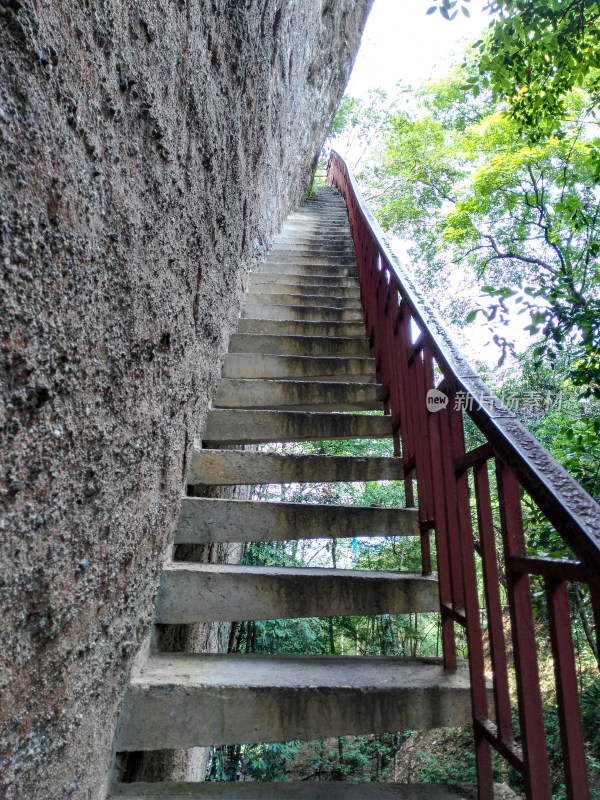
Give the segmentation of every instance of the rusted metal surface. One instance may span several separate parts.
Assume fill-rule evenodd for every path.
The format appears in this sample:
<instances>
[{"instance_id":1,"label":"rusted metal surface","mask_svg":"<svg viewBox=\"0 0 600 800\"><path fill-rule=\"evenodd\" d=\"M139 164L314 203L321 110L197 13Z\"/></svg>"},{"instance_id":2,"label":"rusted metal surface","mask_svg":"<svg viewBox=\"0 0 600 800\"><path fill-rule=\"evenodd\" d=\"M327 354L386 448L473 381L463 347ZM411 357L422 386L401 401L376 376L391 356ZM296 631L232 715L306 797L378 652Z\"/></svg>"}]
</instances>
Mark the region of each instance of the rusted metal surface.
<instances>
[{"instance_id":1,"label":"rusted metal surface","mask_svg":"<svg viewBox=\"0 0 600 800\"><path fill-rule=\"evenodd\" d=\"M508 670L506 655L507 650L503 624L503 608L500 593L500 579L496 555L496 548L487 463L478 463L474 475L476 500L484 583L484 589L488 619L488 634L490 642L490 655L492 666L496 725L501 739L507 742L514 742L510 702Z\"/></svg>"},{"instance_id":2,"label":"rusted metal surface","mask_svg":"<svg viewBox=\"0 0 600 800\"><path fill-rule=\"evenodd\" d=\"M400 263L361 196L343 160L333 152L328 172L329 180L345 198L356 251L362 302L367 334L383 388L386 412L391 414L396 455L402 453L407 504L413 506L413 486L416 481L424 574L431 572L430 533L435 533L445 667L455 669L457 662L455 624L465 628L467 635L479 799L493 798L490 745L523 775L528 800L548 800L552 797L537 660L538 652L532 609L530 575L542 578L547 599L567 797L585 800L589 797L566 581L589 583L597 637L600 633L600 507L496 398L466 361L406 269ZM527 555L520 502L522 490L532 498L580 561ZM487 441L465 453L463 412L469 414ZM510 694L509 665L514 668L520 741L515 741ZM492 671L494 708L488 710L484 666L488 656ZM478 569L483 576L484 616L487 638L484 646L477 583ZM427 401L434 390L446 396L445 405L430 411ZM500 514L502 544L499 553L492 508L496 503ZM506 612L510 615L512 654L507 651ZM490 468L496 463L496 496L491 495ZM443 377L435 387L435 366ZM477 518L472 519L472 492Z\"/></svg>"},{"instance_id":3,"label":"rusted metal surface","mask_svg":"<svg viewBox=\"0 0 600 800\"><path fill-rule=\"evenodd\" d=\"M484 653L477 592L477 576L470 507L468 477L466 472L462 471L456 477L456 490L454 498L457 516L463 590L465 610L471 692L472 711L475 718L489 717L485 674ZM478 728L474 728L476 762L479 791L479 800L493 800L494 796L490 743ZM456 460L465 455L465 443L462 413L450 407L448 414L450 426L452 447L450 471L456 473L455 466Z\"/></svg>"},{"instance_id":4,"label":"rusted metal surface","mask_svg":"<svg viewBox=\"0 0 600 800\"><path fill-rule=\"evenodd\" d=\"M528 797L540 800L551 797L551 783L544 729L543 713L537 661L537 649L531 603L531 594L528 575L514 572L510 566L510 558L514 555L525 555L525 541L520 503L519 485L513 475L503 462L497 461L496 479L497 479L508 598L509 603L518 699L519 721L524 758L523 776Z\"/></svg>"}]
</instances>

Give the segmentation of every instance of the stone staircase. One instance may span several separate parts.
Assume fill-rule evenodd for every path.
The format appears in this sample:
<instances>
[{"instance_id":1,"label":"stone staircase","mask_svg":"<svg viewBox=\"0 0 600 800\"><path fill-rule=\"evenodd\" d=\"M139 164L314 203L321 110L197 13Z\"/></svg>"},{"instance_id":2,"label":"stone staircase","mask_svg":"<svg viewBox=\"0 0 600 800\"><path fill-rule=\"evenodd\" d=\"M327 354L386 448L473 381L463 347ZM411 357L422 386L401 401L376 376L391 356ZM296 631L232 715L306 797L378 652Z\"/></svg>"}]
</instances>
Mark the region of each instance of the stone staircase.
<instances>
[{"instance_id":1,"label":"stone staircase","mask_svg":"<svg viewBox=\"0 0 600 800\"><path fill-rule=\"evenodd\" d=\"M242 445L278 442L391 437L389 416L354 413L382 408L382 396L364 332L353 248L344 203L334 189L322 189L289 217L269 256L252 278L237 332L231 339L213 409L209 412L202 449L195 449L188 479L189 485L226 486L266 483L395 480L402 479L401 458L283 455L239 449ZM449 672L435 659L360 656L151 653L133 674L124 702L117 746L119 751L180 749L221 744L280 741L465 725L471 722L469 679L465 664ZM438 611L439 605L436 577L404 572L376 572L318 568L261 567L176 561L164 566L156 607L156 622L167 626L203 622ZM419 535L417 510L184 497L175 543L188 545L333 537ZM188 784L118 784L112 798L252 797L271 798L439 798L476 797L473 788L386 784L204 783Z\"/></svg>"}]
</instances>

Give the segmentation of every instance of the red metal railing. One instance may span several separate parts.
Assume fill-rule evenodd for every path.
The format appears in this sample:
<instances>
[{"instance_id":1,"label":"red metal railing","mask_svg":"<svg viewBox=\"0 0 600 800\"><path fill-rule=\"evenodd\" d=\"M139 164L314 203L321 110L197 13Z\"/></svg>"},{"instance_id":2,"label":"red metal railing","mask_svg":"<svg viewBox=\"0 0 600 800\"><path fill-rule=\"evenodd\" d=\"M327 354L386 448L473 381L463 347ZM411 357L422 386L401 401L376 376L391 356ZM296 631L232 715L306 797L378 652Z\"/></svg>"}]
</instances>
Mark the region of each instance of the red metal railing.
<instances>
[{"instance_id":1,"label":"red metal railing","mask_svg":"<svg viewBox=\"0 0 600 800\"><path fill-rule=\"evenodd\" d=\"M480 800L494 800L490 745L523 775L527 799L550 800L552 793L544 727L536 638L529 576L543 577L552 650L566 792L569 800L587 800L589 794L567 586L570 581L588 583L598 635L600 624L600 507L495 397L468 364L393 251L364 202L343 158L332 152L327 179L345 198L356 252L365 324L383 387L386 412L391 414L395 453L403 456L407 505L414 505L414 483L417 487L423 572L431 572L430 535L435 532L445 666L453 669L457 664L456 624L466 629L479 795ZM522 490L530 496L571 549L578 561L527 556L521 505ZM466 453L462 410L468 414L485 437L486 443ZM449 399L442 410L431 413L426 404L427 393L435 387ZM510 671L516 684L519 732L517 744L511 711ZM477 561L483 578L486 636L484 646L477 581ZM502 549L500 571L492 501L499 508ZM508 652L503 619L506 603L510 612L512 656ZM486 651L491 665L493 703L489 703L485 667ZM495 461L496 491L493 499L490 486L490 468ZM472 499L477 508L476 542L471 513ZM505 580L505 600L500 589L501 572ZM443 377L435 386L435 367Z\"/></svg>"}]
</instances>

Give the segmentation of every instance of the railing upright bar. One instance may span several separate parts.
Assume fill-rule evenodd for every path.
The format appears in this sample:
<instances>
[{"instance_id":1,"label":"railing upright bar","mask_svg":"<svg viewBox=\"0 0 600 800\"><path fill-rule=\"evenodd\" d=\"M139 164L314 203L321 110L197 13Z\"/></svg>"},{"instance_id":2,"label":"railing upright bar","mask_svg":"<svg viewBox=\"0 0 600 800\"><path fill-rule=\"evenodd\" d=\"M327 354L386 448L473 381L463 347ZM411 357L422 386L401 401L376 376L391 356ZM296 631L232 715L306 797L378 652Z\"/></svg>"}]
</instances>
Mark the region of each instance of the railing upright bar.
<instances>
[{"instance_id":1,"label":"railing upright bar","mask_svg":"<svg viewBox=\"0 0 600 800\"><path fill-rule=\"evenodd\" d=\"M500 577L498 568L491 502L488 469L488 462L475 464L474 471L474 479L481 553L490 645L490 655L492 667L496 724L500 736L508 742L514 742L514 734L511 715L506 643L505 639L500 591Z\"/></svg>"},{"instance_id":2,"label":"railing upright bar","mask_svg":"<svg viewBox=\"0 0 600 800\"><path fill-rule=\"evenodd\" d=\"M401 316L398 323L397 339L398 359L398 366L404 401L404 411L405 421L402 433L403 443L403 458L405 474L411 471L408 466L415 458L415 438L416 434L414 416L414 409L409 385L408 362L408 354L410 338L410 314L406 305L401 303L400 308Z\"/></svg>"},{"instance_id":3,"label":"railing upright bar","mask_svg":"<svg viewBox=\"0 0 600 800\"><path fill-rule=\"evenodd\" d=\"M433 485L435 478L431 459L430 432L428 421L425 420L422 436L423 446L423 470L428 478L427 489L425 499L426 505L421 526L421 541L422 569L424 574L429 574L431 570L431 559L430 532L434 524ZM423 385L419 402L423 402L423 408L425 408L425 399L427 392L434 384L434 376L433 359L428 349L424 348L422 353L423 365Z\"/></svg>"},{"instance_id":4,"label":"railing upright bar","mask_svg":"<svg viewBox=\"0 0 600 800\"><path fill-rule=\"evenodd\" d=\"M505 558L507 587L510 611L519 712L519 719L524 761L524 777L528 799L534 800L548 800L552 794L544 730L544 723L537 660L537 654L531 602L531 594L528 575L514 572L511 567L510 555L525 555L525 545L518 483L504 463L497 459L496 467L501 525Z\"/></svg>"},{"instance_id":5,"label":"railing upright bar","mask_svg":"<svg viewBox=\"0 0 600 800\"><path fill-rule=\"evenodd\" d=\"M451 558L449 537L447 527L447 513L444 482L441 478L433 482L433 492L435 523L435 535L437 558L442 634L443 655L445 667L455 669L457 665L457 658L453 616L450 612L454 609L454 599L452 575L450 565ZM432 462L442 465L443 456L441 443L440 414L429 414L430 436L430 449Z\"/></svg>"},{"instance_id":6,"label":"railing upright bar","mask_svg":"<svg viewBox=\"0 0 600 800\"><path fill-rule=\"evenodd\" d=\"M362 241L361 273L361 285L366 288L364 295L364 307L363 312L365 321L367 328L367 337L370 337L370 333L369 328L372 323L370 316L370 309L372 301L371 280L371 270L374 257L374 246L372 241ZM358 228L358 221L354 227ZM361 235L366 235L364 230Z\"/></svg>"},{"instance_id":7,"label":"railing upright bar","mask_svg":"<svg viewBox=\"0 0 600 800\"><path fill-rule=\"evenodd\" d=\"M395 333L397 360L397 373L401 391L402 429L402 455L403 459L405 494L407 507L415 507L413 476L414 472L415 452L415 438L416 434L414 416L414 410L409 383L408 366L409 333L410 329L410 315L406 306L399 299L399 314Z\"/></svg>"},{"instance_id":8,"label":"railing upright bar","mask_svg":"<svg viewBox=\"0 0 600 800\"><path fill-rule=\"evenodd\" d=\"M391 388L393 368L393 352L391 339L390 322L388 314L389 285L385 276L385 269L381 269L378 287L378 314L379 328L381 332L381 354L380 358L381 368L381 379L383 394L384 407L387 413L391 407Z\"/></svg>"},{"instance_id":9,"label":"railing upright bar","mask_svg":"<svg viewBox=\"0 0 600 800\"><path fill-rule=\"evenodd\" d=\"M429 438L426 432L428 425L426 403L426 390L427 370L423 355L421 351L408 366L409 387L412 391L411 396L411 406L414 410L415 430L415 438L414 442L419 516L421 530L431 527L431 509L432 503L431 494L432 490L431 457L429 450Z\"/></svg>"},{"instance_id":10,"label":"railing upright bar","mask_svg":"<svg viewBox=\"0 0 600 800\"><path fill-rule=\"evenodd\" d=\"M373 347L375 333L374 329L375 323L375 317L373 307L375 300L375 292L374 279L377 254L373 243L369 242L368 246L365 248L364 267L363 267L367 288L365 319L367 333L367 337ZM374 357L377 358L375 350Z\"/></svg>"},{"instance_id":11,"label":"railing upright bar","mask_svg":"<svg viewBox=\"0 0 600 800\"><path fill-rule=\"evenodd\" d=\"M432 486L435 479L434 470L434 465L431 460L430 437L430 431L427 417L429 413L426 407L427 392L434 386L434 366L430 351L424 347L420 354L422 365L422 383L419 389L419 401L423 421L421 430L422 454L422 469L427 478L427 485L424 499L425 503L423 518L423 526L431 529L434 518Z\"/></svg>"},{"instance_id":12,"label":"railing upright bar","mask_svg":"<svg viewBox=\"0 0 600 800\"><path fill-rule=\"evenodd\" d=\"M390 351L391 365L390 386L391 402L392 430L395 437L405 428L404 417L404 399L398 359L397 325L399 310L398 290L395 281L391 278L389 286L387 302L388 327L390 339Z\"/></svg>"},{"instance_id":13,"label":"railing upright bar","mask_svg":"<svg viewBox=\"0 0 600 800\"><path fill-rule=\"evenodd\" d=\"M595 627L596 641L596 657L599 669L600 667L600 584L596 581L592 581L589 586Z\"/></svg>"},{"instance_id":14,"label":"railing upright bar","mask_svg":"<svg viewBox=\"0 0 600 800\"><path fill-rule=\"evenodd\" d=\"M465 455L465 444L463 420L461 411L453 406L448 409L449 424L452 447L452 468L449 472L454 472L455 488L455 500L460 548L460 560L462 567L467 642L469 655L469 666L473 720L489 717L482 635L479 613L479 603L477 587L477 571L475 562L468 476L466 471L457 472L453 468L457 458ZM493 775L490 744L480 731L478 727L474 726L475 753L478 784L478 800L494 800Z\"/></svg>"},{"instance_id":15,"label":"railing upright bar","mask_svg":"<svg viewBox=\"0 0 600 800\"><path fill-rule=\"evenodd\" d=\"M385 312L387 343L387 351L389 355L389 393L392 430L395 449L401 433L402 421L403 396L401 382L399 378L399 371L397 345L396 324L398 316L398 294L395 283L390 279L386 295Z\"/></svg>"},{"instance_id":16,"label":"railing upright bar","mask_svg":"<svg viewBox=\"0 0 600 800\"><path fill-rule=\"evenodd\" d=\"M380 273L380 257L377 248L373 244L373 253L371 265L371 288L370 322L369 328L372 353L375 359L378 381L381 383L382 334L379 322L379 295Z\"/></svg>"},{"instance_id":17,"label":"railing upright bar","mask_svg":"<svg viewBox=\"0 0 600 800\"><path fill-rule=\"evenodd\" d=\"M558 712L567 800L589 800L589 790L587 784L587 769L579 703L578 690L567 586L566 581L548 577L544 580L546 593L551 641L554 663Z\"/></svg>"},{"instance_id":18,"label":"railing upright bar","mask_svg":"<svg viewBox=\"0 0 600 800\"><path fill-rule=\"evenodd\" d=\"M368 284L366 280L365 271L364 254L362 251L363 247L357 247L357 241L353 234L353 241L355 249L357 265L357 269L360 291L360 298L363 315L363 319L366 319L368 300L368 292L366 288ZM353 227L351 224L351 233L353 233Z\"/></svg>"},{"instance_id":19,"label":"railing upright bar","mask_svg":"<svg viewBox=\"0 0 600 800\"><path fill-rule=\"evenodd\" d=\"M429 413L429 416L438 416L441 442L440 478L444 489L445 500L446 532L450 561L450 568L452 591L452 605L454 611L465 612L465 588L463 580L462 559L462 552L457 504L453 446L449 414L439 413ZM454 395L450 393L448 408L452 409L454 405Z\"/></svg>"}]
</instances>

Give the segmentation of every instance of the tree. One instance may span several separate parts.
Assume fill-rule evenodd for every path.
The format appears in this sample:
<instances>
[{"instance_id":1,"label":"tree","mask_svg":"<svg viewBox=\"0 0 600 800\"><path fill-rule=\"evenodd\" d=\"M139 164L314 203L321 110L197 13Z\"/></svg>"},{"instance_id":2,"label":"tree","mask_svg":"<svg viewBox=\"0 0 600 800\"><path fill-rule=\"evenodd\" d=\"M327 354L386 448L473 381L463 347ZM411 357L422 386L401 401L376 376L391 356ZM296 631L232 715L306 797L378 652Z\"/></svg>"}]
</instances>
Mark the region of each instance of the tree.
<instances>
[{"instance_id":1,"label":"tree","mask_svg":"<svg viewBox=\"0 0 600 800\"><path fill-rule=\"evenodd\" d=\"M324 144L321 160L326 162L332 145L344 152L351 154L350 161L352 170L356 171L364 156L374 144L378 142L387 127L390 115L395 107L395 102L390 99L384 89L376 88L369 91L366 99L344 95L339 105ZM407 89L398 87L400 93L407 93Z\"/></svg>"},{"instance_id":2,"label":"tree","mask_svg":"<svg viewBox=\"0 0 600 800\"><path fill-rule=\"evenodd\" d=\"M508 308L507 301L529 313L529 333L544 335L536 355L554 361L565 349L571 354L570 378L588 394L600 395L600 300L598 291L600 242L600 194L596 186L597 152L600 140L583 129L588 97L583 91L571 95L568 116L556 134L534 144L524 137L519 126L499 105L476 97L464 103L464 72L458 72L453 78L428 87L420 94L420 106L415 113L397 112L392 115L382 149L374 156L365 183L365 192L384 228L414 242L410 252L422 276L434 287L452 268L470 266L477 278L485 280L483 292L491 302L480 308L491 321L505 322L516 313ZM510 344L496 331L495 338L506 349ZM454 304L454 322L463 310Z\"/></svg>"},{"instance_id":3,"label":"tree","mask_svg":"<svg viewBox=\"0 0 600 800\"><path fill-rule=\"evenodd\" d=\"M560 125L569 116L569 100L573 91L585 85L589 93L588 111L595 114L600 101L600 2L596 0L490 0L484 10L491 15L490 25L481 40L475 44L479 56L476 63L470 62L466 86L475 96L483 89L491 89L495 99L507 102L511 117L532 141L541 141L547 136L560 130ZM453 20L460 10L469 17L468 0L434 0L426 13L440 12L446 20Z\"/></svg>"},{"instance_id":4,"label":"tree","mask_svg":"<svg viewBox=\"0 0 600 800\"><path fill-rule=\"evenodd\" d=\"M479 74L470 76L469 83L473 89L481 84L485 87L490 86L496 97L507 101L511 116L533 141L542 141L547 135L560 131L562 123L570 116L570 96L576 88L585 86L589 94L588 105L589 112L597 110L600 99L600 3L595 0L490 0L487 9L495 16L485 37L478 45L480 55Z\"/></svg>"},{"instance_id":5,"label":"tree","mask_svg":"<svg viewBox=\"0 0 600 800\"><path fill-rule=\"evenodd\" d=\"M531 141L539 141L560 129L560 125L568 116L570 94L585 85L589 93L588 112L595 114L600 102L600 4L597 0L490 0L482 11L490 13L491 21L485 35L475 45L479 56L476 68L469 70L466 86L475 96L483 89L491 89L495 99L508 103L509 114ZM447 20L454 20L460 10L469 17L468 0L435 0L425 13L432 14L438 11Z\"/></svg>"}]
</instances>

